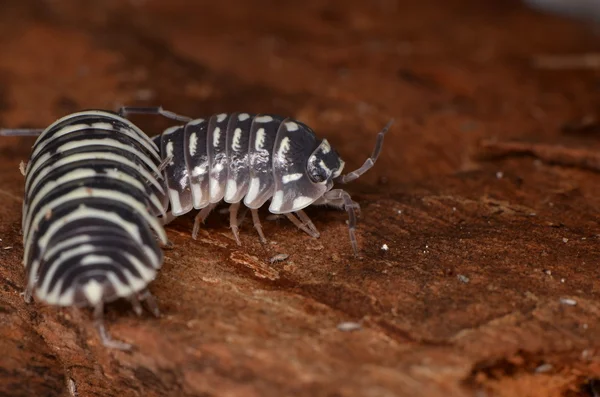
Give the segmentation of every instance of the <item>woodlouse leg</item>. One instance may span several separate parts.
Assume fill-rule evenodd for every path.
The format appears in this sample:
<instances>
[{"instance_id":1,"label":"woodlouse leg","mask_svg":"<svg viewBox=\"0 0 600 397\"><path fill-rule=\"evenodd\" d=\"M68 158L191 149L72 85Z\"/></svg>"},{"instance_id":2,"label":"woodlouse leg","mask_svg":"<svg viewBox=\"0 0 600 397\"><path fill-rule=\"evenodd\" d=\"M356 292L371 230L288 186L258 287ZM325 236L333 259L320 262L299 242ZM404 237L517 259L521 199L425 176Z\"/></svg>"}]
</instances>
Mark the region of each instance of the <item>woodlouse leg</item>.
<instances>
[{"instance_id":1,"label":"woodlouse leg","mask_svg":"<svg viewBox=\"0 0 600 397\"><path fill-rule=\"evenodd\" d=\"M21 161L19 165L19 169L22 175L24 176L26 175L27 163L28 162L22 161Z\"/></svg>"},{"instance_id":2,"label":"woodlouse leg","mask_svg":"<svg viewBox=\"0 0 600 397\"><path fill-rule=\"evenodd\" d=\"M27 303L31 303L32 302L33 288L28 285L27 286L24 291L23 294L24 301Z\"/></svg>"},{"instance_id":3,"label":"woodlouse leg","mask_svg":"<svg viewBox=\"0 0 600 397\"><path fill-rule=\"evenodd\" d=\"M192 238L196 240L200 229L200 224L205 222L206 219L212 210L216 207L217 203L212 203L214 204L210 204L206 207L201 209L199 213L196 215L195 219L192 234Z\"/></svg>"},{"instance_id":4,"label":"woodlouse leg","mask_svg":"<svg viewBox=\"0 0 600 397\"><path fill-rule=\"evenodd\" d=\"M154 176L158 179L160 180L164 179L164 177L162 173L169 164L170 164L174 157L172 156L166 156L157 167L158 173L154 172ZM149 180L148 182L147 180L147 184L150 184Z\"/></svg>"},{"instance_id":5,"label":"woodlouse leg","mask_svg":"<svg viewBox=\"0 0 600 397\"><path fill-rule=\"evenodd\" d=\"M172 212L168 212L166 215L166 217L161 217L160 220L163 226L165 226L167 225L175 219L176 219L176 216L173 215Z\"/></svg>"},{"instance_id":6,"label":"woodlouse leg","mask_svg":"<svg viewBox=\"0 0 600 397\"><path fill-rule=\"evenodd\" d=\"M251 212L254 226L259 236L261 243L265 244L267 241L265 237L263 232L262 227L259 216L258 209L251 209Z\"/></svg>"},{"instance_id":7,"label":"woodlouse leg","mask_svg":"<svg viewBox=\"0 0 600 397\"><path fill-rule=\"evenodd\" d=\"M393 124L394 120L392 118L386 125L377 135L375 147L371 155L360 168L337 178L335 182L343 183L347 183L356 179L369 170L375 163L381 153L385 134L387 133L392 124Z\"/></svg>"},{"instance_id":8,"label":"woodlouse leg","mask_svg":"<svg viewBox=\"0 0 600 397\"><path fill-rule=\"evenodd\" d=\"M300 210L295 212L306 227L313 231L317 236L318 237L321 235L314 224L308 216L303 210Z\"/></svg>"},{"instance_id":9,"label":"woodlouse leg","mask_svg":"<svg viewBox=\"0 0 600 397\"><path fill-rule=\"evenodd\" d=\"M43 129L13 129L1 128L0 131L0 136L39 136L45 130Z\"/></svg>"},{"instance_id":10,"label":"woodlouse leg","mask_svg":"<svg viewBox=\"0 0 600 397\"><path fill-rule=\"evenodd\" d=\"M355 212L358 217L360 217L361 213L361 209L360 205L356 202L353 201L353 205Z\"/></svg>"},{"instance_id":11,"label":"woodlouse leg","mask_svg":"<svg viewBox=\"0 0 600 397\"><path fill-rule=\"evenodd\" d=\"M242 245L241 242L239 235L239 231L238 220L237 218L239 209L241 204L241 202L236 202L238 203L233 203L229 206L230 220L230 227L235 238L237 245L240 246Z\"/></svg>"},{"instance_id":12,"label":"woodlouse leg","mask_svg":"<svg viewBox=\"0 0 600 397\"><path fill-rule=\"evenodd\" d=\"M300 229L305 232L312 237L317 238L319 237L319 234L313 231L307 227L291 213L285 213L286 217Z\"/></svg>"},{"instance_id":13,"label":"woodlouse leg","mask_svg":"<svg viewBox=\"0 0 600 397\"><path fill-rule=\"evenodd\" d=\"M37 276L32 286L30 286L28 282L22 294L25 302L29 304L33 301L33 294L35 286L38 284L39 276Z\"/></svg>"},{"instance_id":14,"label":"woodlouse leg","mask_svg":"<svg viewBox=\"0 0 600 397\"><path fill-rule=\"evenodd\" d=\"M143 312L143 311L140 300L139 300L138 296L134 294L128 299L130 302L134 311L137 316L141 316Z\"/></svg>"},{"instance_id":15,"label":"woodlouse leg","mask_svg":"<svg viewBox=\"0 0 600 397\"><path fill-rule=\"evenodd\" d=\"M242 206L242 210L241 212L237 218L237 222L238 226L241 226L246 216L249 209L249 208L244 206L243 208Z\"/></svg>"},{"instance_id":16,"label":"woodlouse leg","mask_svg":"<svg viewBox=\"0 0 600 397\"><path fill-rule=\"evenodd\" d=\"M358 256L358 246L356 237L355 233L356 225L356 209L359 209L361 207L357 203L353 201L348 193L341 189L335 189L325 193L324 198L328 201L335 205L339 205L347 211L349 219L348 218L349 235L353 250L355 255Z\"/></svg>"},{"instance_id":17,"label":"woodlouse leg","mask_svg":"<svg viewBox=\"0 0 600 397\"><path fill-rule=\"evenodd\" d=\"M165 243L162 242L160 236L159 238L158 234L154 233L154 235L156 239L159 243L163 249L168 249L166 250L172 249L174 248L174 244L169 240ZM166 216L167 217L162 217L158 218L158 219L162 226L164 226L171 222L171 221L175 219L175 218L170 211Z\"/></svg>"},{"instance_id":18,"label":"woodlouse leg","mask_svg":"<svg viewBox=\"0 0 600 397\"><path fill-rule=\"evenodd\" d=\"M140 301L144 301L146 304L151 313L156 317L160 317L160 312L159 307L154 296L152 294L148 289L146 289L139 293L138 298Z\"/></svg>"},{"instance_id":19,"label":"woodlouse leg","mask_svg":"<svg viewBox=\"0 0 600 397\"><path fill-rule=\"evenodd\" d=\"M172 155L170 156L165 157L157 167L158 171L162 173L168 164L173 160L173 156ZM159 175L155 175L160 179L164 178L162 174L157 174Z\"/></svg>"},{"instance_id":20,"label":"woodlouse leg","mask_svg":"<svg viewBox=\"0 0 600 397\"><path fill-rule=\"evenodd\" d=\"M191 118L177 114L173 112L163 109L162 106L154 107L137 107L123 106L118 110L118 114L122 117L126 117L128 113L129 114L141 114L160 115L167 118L178 121L186 123L193 120Z\"/></svg>"},{"instance_id":21,"label":"woodlouse leg","mask_svg":"<svg viewBox=\"0 0 600 397\"><path fill-rule=\"evenodd\" d=\"M133 295L128 298L130 302L136 315L141 316L143 312L143 310L141 302L144 301L148 307L148 310L156 317L160 317L160 311L157 304L155 299L148 289L146 289L141 292Z\"/></svg>"},{"instance_id":22,"label":"woodlouse leg","mask_svg":"<svg viewBox=\"0 0 600 397\"><path fill-rule=\"evenodd\" d=\"M105 327L103 319L104 305L102 300L95 305L94 310L94 323L102 342L105 347L112 348L120 350L130 350L132 347L132 345L127 343L112 339Z\"/></svg>"},{"instance_id":23,"label":"woodlouse leg","mask_svg":"<svg viewBox=\"0 0 600 397\"><path fill-rule=\"evenodd\" d=\"M168 239L166 244L161 244L162 248L165 250L171 250L175 248L175 245L169 240Z\"/></svg>"}]
</instances>

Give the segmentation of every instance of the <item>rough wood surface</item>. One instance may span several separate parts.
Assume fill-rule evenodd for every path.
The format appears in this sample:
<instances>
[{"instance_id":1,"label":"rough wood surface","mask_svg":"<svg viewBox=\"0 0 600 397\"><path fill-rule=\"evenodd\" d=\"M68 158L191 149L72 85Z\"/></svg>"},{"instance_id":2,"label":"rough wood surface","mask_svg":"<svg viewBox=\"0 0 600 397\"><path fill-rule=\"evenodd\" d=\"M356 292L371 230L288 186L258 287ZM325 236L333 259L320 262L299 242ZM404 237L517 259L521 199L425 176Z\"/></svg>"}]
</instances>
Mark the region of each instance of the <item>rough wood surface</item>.
<instances>
[{"instance_id":1,"label":"rough wood surface","mask_svg":"<svg viewBox=\"0 0 600 397\"><path fill-rule=\"evenodd\" d=\"M137 317L126 302L107 307L107 326L114 336L138 346L132 353L107 350L100 345L88 312L23 303L22 243L19 233L23 180L17 165L28 156L32 139L0 138L0 395L15 396L457 396L594 396L589 380L600 375L600 295L599 238L600 174L578 165L577 152L589 157L600 149L599 129L571 130L563 127L598 115L600 72L596 69L536 68L536 58L600 52L600 40L585 26L536 13L510 0L332 1L88 1L0 0L0 125L10 127L43 127L66 113L85 108L115 108L122 104L161 105L183 114L201 116L223 111L271 112L297 117L328 138L352 168L368 157L376 131L391 117L397 118L376 168L348 187L362 208L358 234L363 259L352 258L343 212L317 208L308 211L323 236L314 241L285 221L264 222L269 244L263 248L248 221L242 226L242 248L234 243L224 215L212 214L198 241L190 239L193 213L178 219L167 230L175 248L166 252L165 265L151 287L164 315ZM158 117L135 117L135 121L152 135L169 124ZM499 142L502 157L486 158L481 143ZM361 324L350 333L337 328L344 321ZM552 163L563 149L567 150L569 162ZM284 262L269 262L277 253L290 255Z\"/></svg>"}]
</instances>

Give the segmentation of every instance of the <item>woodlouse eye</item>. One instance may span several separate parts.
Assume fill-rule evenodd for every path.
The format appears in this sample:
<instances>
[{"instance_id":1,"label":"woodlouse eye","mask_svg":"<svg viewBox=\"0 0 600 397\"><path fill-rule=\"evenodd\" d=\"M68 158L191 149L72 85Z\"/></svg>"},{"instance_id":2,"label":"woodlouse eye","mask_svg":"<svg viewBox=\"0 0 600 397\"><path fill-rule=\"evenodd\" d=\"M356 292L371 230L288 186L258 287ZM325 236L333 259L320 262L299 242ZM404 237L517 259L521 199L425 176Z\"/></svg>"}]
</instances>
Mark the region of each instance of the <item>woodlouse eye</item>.
<instances>
[{"instance_id":1,"label":"woodlouse eye","mask_svg":"<svg viewBox=\"0 0 600 397\"><path fill-rule=\"evenodd\" d=\"M312 181L316 183L320 183L328 179L329 175L328 174L324 169L316 167L312 168L311 168L309 172L309 176Z\"/></svg>"}]
</instances>

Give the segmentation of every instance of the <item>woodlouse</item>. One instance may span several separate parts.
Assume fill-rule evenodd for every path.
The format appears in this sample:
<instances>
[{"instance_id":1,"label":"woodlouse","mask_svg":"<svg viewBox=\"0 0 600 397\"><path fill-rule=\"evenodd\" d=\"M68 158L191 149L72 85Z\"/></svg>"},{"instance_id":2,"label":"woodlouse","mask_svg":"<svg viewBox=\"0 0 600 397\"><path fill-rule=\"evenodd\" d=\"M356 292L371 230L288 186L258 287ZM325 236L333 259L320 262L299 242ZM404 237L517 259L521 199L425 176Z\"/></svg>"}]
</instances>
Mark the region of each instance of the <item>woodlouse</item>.
<instances>
[{"instance_id":1,"label":"woodlouse","mask_svg":"<svg viewBox=\"0 0 600 397\"><path fill-rule=\"evenodd\" d=\"M24 250L24 263L27 275L26 301L30 301L33 293L40 300L50 304L62 306L94 306L95 324L105 346L127 350L131 345L111 339L103 326L103 304L119 298L126 298L131 301L137 313L141 313L141 300L146 300L152 311L158 315L158 308L146 287L154 278L163 261L163 254L159 243L167 244L167 236L157 215L164 215L168 202L161 173L163 164L157 147L142 131L125 118L105 111L91 110L68 115L58 120L41 132L32 149L32 153L24 171L25 179L22 226ZM31 130L3 130L0 135L33 135Z\"/></svg>"},{"instance_id":2,"label":"woodlouse","mask_svg":"<svg viewBox=\"0 0 600 397\"><path fill-rule=\"evenodd\" d=\"M373 153L360 168L342 176L344 162L326 139L319 140L310 127L300 121L271 114L225 113L214 115L206 119L190 119L161 108L123 107L120 112L124 114L130 113L159 114L186 123L167 129L152 139L160 149L162 158L171 158L165 166L164 175L167 182L170 212L167 222L194 209L201 211L196 216L192 236L196 238L201 224L220 201L229 202L230 226L236 241L240 246L238 212L242 203L250 209L254 225L262 242L266 241L258 215L258 209L270 200L269 211L274 214L283 214L299 228L311 236L319 238L319 232L303 210L310 205L327 205L346 210L349 217L349 235L354 253L359 254L355 234L356 222L356 211L361 208L344 189L333 189L334 183L344 184L356 179L372 167L381 153L384 137L393 122L393 119L378 133Z\"/></svg>"}]
</instances>

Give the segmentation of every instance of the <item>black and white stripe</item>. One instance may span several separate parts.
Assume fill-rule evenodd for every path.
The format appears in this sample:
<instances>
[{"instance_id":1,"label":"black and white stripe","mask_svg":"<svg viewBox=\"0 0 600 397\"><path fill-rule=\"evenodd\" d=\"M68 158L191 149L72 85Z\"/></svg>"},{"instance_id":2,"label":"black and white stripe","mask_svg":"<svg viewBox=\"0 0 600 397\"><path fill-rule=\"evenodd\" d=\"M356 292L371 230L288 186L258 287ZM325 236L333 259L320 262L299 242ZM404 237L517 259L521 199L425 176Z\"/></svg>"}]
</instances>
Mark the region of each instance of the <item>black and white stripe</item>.
<instances>
[{"instance_id":1,"label":"black and white stripe","mask_svg":"<svg viewBox=\"0 0 600 397\"><path fill-rule=\"evenodd\" d=\"M163 261L160 243L167 244L167 236L157 215L164 215L168 202L162 178L159 150L147 136L129 121L113 113L93 110L69 115L55 122L41 133L34 145L25 172L25 192L22 223L24 250L24 263L27 275L26 300L34 293L36 298L50 304L64 306L94 306L97 315L101 316L103 304L119 298L136 299L154 278ZM110 340L102 325L100 317L98 324L105 344L115 347L127 347L119 342Z\"/></svg>"}]
</instances>

